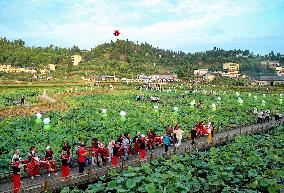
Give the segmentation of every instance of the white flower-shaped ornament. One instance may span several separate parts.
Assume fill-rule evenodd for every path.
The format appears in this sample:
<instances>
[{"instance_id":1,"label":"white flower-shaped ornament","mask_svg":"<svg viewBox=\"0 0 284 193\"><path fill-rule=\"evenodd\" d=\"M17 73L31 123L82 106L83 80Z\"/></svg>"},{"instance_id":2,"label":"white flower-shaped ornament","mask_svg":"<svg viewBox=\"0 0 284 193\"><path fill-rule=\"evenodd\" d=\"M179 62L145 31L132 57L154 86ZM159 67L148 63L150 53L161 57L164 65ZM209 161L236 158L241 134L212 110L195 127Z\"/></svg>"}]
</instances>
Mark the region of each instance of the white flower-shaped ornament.
<instances>
[{"instance_id":1,"label":"white flower-shaped ornament","mask_svg":"<svg viewBox=\"0 0 284 193\"><path fill-rule=\"evenodd\" d=\"M39 120L40 119L42 118L42 114L41 113L37 113L36 116Z\"/></svg>"},{"instance_id":2,"label":"white flower-shaped ornament","mask_svg":"<svg viewBox=\"0 0 284 193\"><path fill-rule=\"evenodd\" d=\"M121 111L120 114L121 117L125 117L126 113L125 111Z\"/></svg>"},{"instance_id":3,"label":"white flower-shaped ornament","mask_svg":"<svg viewBox=\"0 0 284 193\"><path fill-rule=\"evenodd\" d=\"M48 125L50 122L50 118L45 118L43 121L45 125Z\"/></svg>"}]
</instances>

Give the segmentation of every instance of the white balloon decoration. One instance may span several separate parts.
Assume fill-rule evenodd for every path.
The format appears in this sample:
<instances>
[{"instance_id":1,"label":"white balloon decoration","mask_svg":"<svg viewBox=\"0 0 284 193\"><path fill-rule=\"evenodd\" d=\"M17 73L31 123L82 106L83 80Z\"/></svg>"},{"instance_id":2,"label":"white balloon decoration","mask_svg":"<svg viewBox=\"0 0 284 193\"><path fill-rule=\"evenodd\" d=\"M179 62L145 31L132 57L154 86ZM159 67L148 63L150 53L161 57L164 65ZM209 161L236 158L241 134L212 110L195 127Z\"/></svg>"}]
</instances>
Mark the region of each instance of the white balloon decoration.
<instances>
[{"instance_id":1,"label":"white balloon decoration","mask_svg":"<svg viewBox=\"0 0 284 193\"><path fill-rule=\"evenodd\" d=\"M125 111L121 111L120 114L121 117L125 117L126 113Z\"/></svg>"},{"instance_id":2,"label":"white balloon decoration","mask_svg":"<svg viewBox=\"0 0 284 193\"><path fill-rule=\"evenodd\" d=\"M179 110L178 107L174 107L174 111L178 112L177 111Z\"/></svg>"},{"instance_id":3,"label":"white balloon decoration","mask_svg":"<svg viewBox=\"0 0 284 193\"><path fill-rule=\"evenodd\" d=\"M212 108L215 108L216 106L216 104L214 103L212 103Z\"/></svg>"},{"instance_id":4,"label":"white balloon decoration","mask_svg":"<svg viewBox=\"0 0 284 193\"><path fill-rule=\"evenodd\" d=\"M158 110L158 106L154 106L154 110Z\"/></svg>"},{"instance_id":5,"label":"white balloon decoration","mask_svg":"<svg viewBox=\"0 0 284 193\"><path fill-rule=\"evenodd\" d=\"M217 97L217 100L220 101L221 101L221 97Z\"/></svg>"},{"instance_id":6,"label":"white balloon decoration","mask_svg":"<svg viewBox=\"0 0 284 193\"><path fill-rule=\"evenodd\" d=\"M44 118L43 122L44 122L45 125L48 125L50 122L50 118Z\"/></svg>"},{"instance_id":7,"label":"white balloon decoration","mask_svg":"<svg viewBox=\"0 0 284 193\"><path fill-rule=\"evenodd\" d=\"M104 115L107 111L107 109L101 109L101 111Z\"/></svg>"},{"instance_id":8,"label":"white balloon decoration","mask_svg":"<svg viewBox=\"0 0 284 193\"><path fill-rule=\"evenodd\" d=\"M236 92L236 96L239 97L240 95L240 93L238 92Z\"/></svg>"},{"instance_id":9,"label":"white balloon decoration","mask_svg":"<svg viewBox=\"0 0 284 193\"><path fill-rule=\"evenodd\" d=\"M37 113L36 116L39 120L40 119L42 118L42 114L41 113Z\"/></svg>"}]
</instances>

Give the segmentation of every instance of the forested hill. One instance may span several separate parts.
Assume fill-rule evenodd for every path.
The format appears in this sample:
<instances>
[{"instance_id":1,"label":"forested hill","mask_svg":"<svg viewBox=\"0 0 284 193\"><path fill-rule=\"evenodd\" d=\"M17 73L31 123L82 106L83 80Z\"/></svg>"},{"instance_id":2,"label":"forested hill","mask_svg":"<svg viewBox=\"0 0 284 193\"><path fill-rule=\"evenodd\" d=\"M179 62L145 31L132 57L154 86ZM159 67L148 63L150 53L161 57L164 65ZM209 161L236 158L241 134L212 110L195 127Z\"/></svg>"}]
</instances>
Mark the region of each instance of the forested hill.
<instances>
[{"instance_id":1,"label":"forested hill","mask_svg":"<svg viewBox=\"0 0 284 193\"><path fill-rule=\"evenodd\" d=\"M10 64L14 66L31 67L36 67L41 68L50 63L57 64L60 66L56 73L58 75L65 72L81 75L91 70L97 75L108 74L115 74L119 76L130 77L142 73L146 74L159 73L177 73L179 77L187 77L191 75L194 69L201 68L208 68L211 70L221 70L223 62L239 62L241 65L241 72L252 76L267 75L275 73L269 66L261 66L260 62L264 60L277 60L284 65L284 56L277 53L272 52L264 56L256 55L248 50L225 50L214 47L212 50L202 52L190 53L178 52L170 50L158 49L147 43L136 43L126 40L119 40L113 42L102 44L90 50L83 50L74 45L72 48L63 48L52 45L45 47L27 47L22 39L10 41L5 38L0 38L0 64ZM83 58L83 62L78 66L71 66L71 55L80 54Z\"/></svg>"}]
</instances>

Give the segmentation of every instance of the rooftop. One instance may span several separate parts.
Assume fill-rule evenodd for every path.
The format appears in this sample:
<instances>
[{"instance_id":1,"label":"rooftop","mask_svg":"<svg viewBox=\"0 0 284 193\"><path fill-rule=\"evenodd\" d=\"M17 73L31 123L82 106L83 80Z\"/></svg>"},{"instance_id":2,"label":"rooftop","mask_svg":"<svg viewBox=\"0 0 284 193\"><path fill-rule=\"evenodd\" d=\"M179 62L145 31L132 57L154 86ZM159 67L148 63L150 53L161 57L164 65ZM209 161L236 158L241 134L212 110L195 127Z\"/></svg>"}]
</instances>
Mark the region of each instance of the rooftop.
<instances>
[{"instance_id":1,"label":"rooftop","mask_svg":"<svg viewBox=\"0 0 284 193\"><path fill-rule=\"evenodd\" d=\"M261 76L258 78L256 78L256 80L261 81L284 81L284 76Z\"/></svg>"}]
</instances>

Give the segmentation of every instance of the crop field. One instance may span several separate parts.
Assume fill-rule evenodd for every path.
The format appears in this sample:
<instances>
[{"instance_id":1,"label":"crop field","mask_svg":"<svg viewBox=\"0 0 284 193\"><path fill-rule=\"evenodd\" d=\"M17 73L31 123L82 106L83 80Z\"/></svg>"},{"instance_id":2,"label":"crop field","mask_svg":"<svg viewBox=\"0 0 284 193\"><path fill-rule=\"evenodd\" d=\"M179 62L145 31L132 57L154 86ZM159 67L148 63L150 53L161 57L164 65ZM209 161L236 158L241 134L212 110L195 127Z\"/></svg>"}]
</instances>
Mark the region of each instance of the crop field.
<instances>
[{"instance_id":1,"label":"crop field","mask_svg":"<svg viewBox=\"0 0 284 193\"><path fill-rule=\"evenodd\" d=\"M6 118L0 122L0 159L3 160L0 164L0 174L10 170L9 165L11 157L15 148L20 149L23 158L25 158L31 145L37 145L40 155L44 155L45 146L50 145L54 152L59 155L63 141L67 141L72 144L78 143L81 141L85 141L87 145L91 145L91 139L96 137L107 144L110 136L116 139L119 135L128 132L133 136L138 132L145 134L149 129L153 129L157 134L164 135L166 127L171 127L178 123L185 132L187 137L192 127L197 123L201 121L213 121L216 127L216 132L228 130L237 126L250 124L256 122L256 117L253 113L255 106L260 110L270 109L273 114L277 111L283 112L284 108L282 101L282 94L278 92L252 92L229 90L225 91L214 87L192 87L189 85L170 85L162 91L141 90L130 86L119 87L112 94L105 88L99 93L94 92L77 95L66 87L54 88L49 88L48 92L51 97L56 93L63 94L59 100L69 108L64 111L52 110L48 112L44 112L41 120L37 120L35 114L31 115L15 116ZM42 94L42 89L34 88L24 90L10 89L9 96L15 97L21 94L33 93L38 94ZM147 99L151 96L157 96L161 99L160 103L152 103L148 101L136 101L136 95L144 95ZM46 125L41 121L45 118L50 118L50 124ZM77 92L83 91L89 89L84 87L78 87ZM198 106L198 101L202 101L202 107ZM1 92L2 99L7 92ZM33 96L36 105L37 96Z\"/></svg>"}]
</instances>

